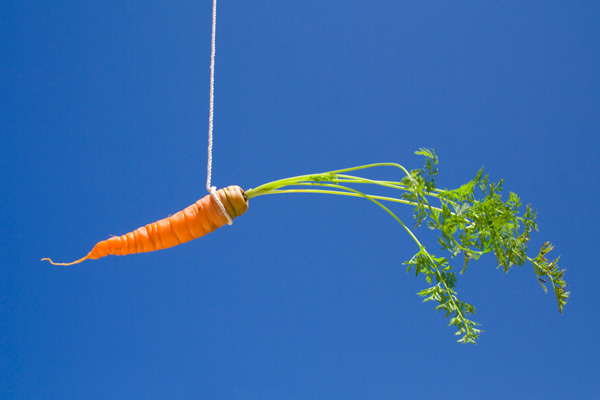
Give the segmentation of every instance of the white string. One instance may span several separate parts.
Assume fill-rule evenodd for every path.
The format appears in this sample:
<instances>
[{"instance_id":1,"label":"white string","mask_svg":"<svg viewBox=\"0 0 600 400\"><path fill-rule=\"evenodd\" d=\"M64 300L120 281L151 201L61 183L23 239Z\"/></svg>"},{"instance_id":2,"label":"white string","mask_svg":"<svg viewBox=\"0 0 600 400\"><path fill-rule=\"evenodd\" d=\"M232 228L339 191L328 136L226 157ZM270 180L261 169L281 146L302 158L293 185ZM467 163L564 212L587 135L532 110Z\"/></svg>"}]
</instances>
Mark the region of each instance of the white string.
<instances>
[{"instance_id":1,"label":"white string","mask_svg":"<svg viewBox=\"0 0 600 400\"><path fill-rule=\"evenodd\" d=\"M227 211L217 195L215 186L211 186L212 164L213 131L214 107L214 79L215 63L216 41L216 12L217 0L213 0L212 21L211 59L210 92L209 119L208 144L207 178L206 187L214 201L215 201L224 215L226 216L228 225L232 225L233 220Z\"/></svg>"},{"instance_id":2,"label":"white string","mask_svg":"<svg viewBox=\"0 0 600 400\"><path fill-rule=\"evenodd\" d=\"M209 117L208 146L207 182L206 187L209 192L211 192L212 157L213 137L213 126L214 104L214 78L215 62L216 40L216 10L217 0L213 0L212 23L211 59L211 63L210 68L211 72L210 77L210 94Z\"/></svg>"},{"instance_id":3,"label":"white string","mask_svg":"<svg viewBox=\"0 0 600 400\"><path fill-rule=\"evenodd\" d=\"M227 223L228 225L232 225L233 221L231 217L220 200L218 195L217 194L215 185L210 188L210 194L211 196L215 201L218 205L223 214L226 216L228 222Z\"/></svg>"}]
</instances>

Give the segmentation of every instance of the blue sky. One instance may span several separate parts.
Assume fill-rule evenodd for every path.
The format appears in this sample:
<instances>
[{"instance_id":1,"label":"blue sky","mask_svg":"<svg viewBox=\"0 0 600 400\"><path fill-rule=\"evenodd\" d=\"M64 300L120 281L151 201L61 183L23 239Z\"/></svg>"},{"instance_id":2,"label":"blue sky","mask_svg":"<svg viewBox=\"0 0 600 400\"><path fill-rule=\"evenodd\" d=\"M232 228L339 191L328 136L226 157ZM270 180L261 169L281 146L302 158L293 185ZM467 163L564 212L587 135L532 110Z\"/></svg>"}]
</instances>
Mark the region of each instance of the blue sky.
<instances>
[{"instance_id":1,"label":"blue sky","mask_svg":"<svg viewBox=\"0 0 600 400\"><path fill-rule=\"evenodd\" d=\"M476 319L485 331L477 346L459 345L445 319L415 295L428 284L406 272L402 263L416 252L415 245L390 217L365 201L314 195L264 196L252 200L247 214L207 237L161 252L89 261L74 267L53 267L38 260L44 256L67 262L84 256L97 241L129 231L178 211L205 195L211 1L6 2L0 5L0 110L2 195L0 218L0 397L8 399L130 398L208 399L386 399L446 396L467 399L600 398L597 241L598 235L598 131L600 127L600 5L593 1L301 1L220 1L218 9L215 132L213 183L220 187L235 184L247 189L275 179L375 162L398 162L412 169L423 164L412 152L422 147L435 148L441 160L439 186L453 188L469 180L481 166L538 210L540 231L531 240L532 255L547 239L555 243L573 297L560 316L554 298L542 292L529 265L504 275L489 256L479 261L458 281L458 293L477 307ZM434 249L435 239L421 229L418 234ZM397 208L400 216L410 222L410 209Z\"/></svg>"}]
</instances>

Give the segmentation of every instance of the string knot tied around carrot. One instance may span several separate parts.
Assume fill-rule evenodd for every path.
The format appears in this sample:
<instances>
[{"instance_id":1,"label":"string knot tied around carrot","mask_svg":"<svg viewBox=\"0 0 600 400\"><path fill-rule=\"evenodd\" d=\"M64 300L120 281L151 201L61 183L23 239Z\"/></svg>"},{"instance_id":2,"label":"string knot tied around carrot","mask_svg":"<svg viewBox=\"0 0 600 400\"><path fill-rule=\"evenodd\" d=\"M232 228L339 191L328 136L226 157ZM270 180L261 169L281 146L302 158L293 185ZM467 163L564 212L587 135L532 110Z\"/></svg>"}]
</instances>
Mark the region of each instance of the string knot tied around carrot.
<instances>
[{"instance_id":1,"label":"string knot tied around carrot","mask_svg":"<svg viewBox=\"0 0 600 400\"><path fill-rule=\"evenodd\" d=\"M211 186L210 189L210 194L211 196L214 200L223 214L227 219L227 223L228 225L232 225L233 221L233 219L219 198L218 194L217 196L217 191L216 186Z\"/></svg>"}]
</instances>

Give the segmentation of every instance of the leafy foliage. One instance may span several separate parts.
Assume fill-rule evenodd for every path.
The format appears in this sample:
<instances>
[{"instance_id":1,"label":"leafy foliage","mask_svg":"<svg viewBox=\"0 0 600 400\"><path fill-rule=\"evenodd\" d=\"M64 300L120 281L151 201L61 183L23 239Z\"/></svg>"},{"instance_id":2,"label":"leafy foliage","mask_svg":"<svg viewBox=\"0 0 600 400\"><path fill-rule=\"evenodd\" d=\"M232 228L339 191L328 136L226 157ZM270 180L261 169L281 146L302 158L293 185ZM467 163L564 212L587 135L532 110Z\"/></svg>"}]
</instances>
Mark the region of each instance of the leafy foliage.
<instances>
[{"instance_id":1,"label":"leafy foliage","mask_svg":"<svg viewBox=\"0 0 600 400\"><path fill-rule=\"evenodd\" d=\"M545 243L536 257L532 258L527 255L527 245L532 231L537 231L536 213L528 204L521 215L522 202L516 194L510 192L506 201L502 199L503 181L493 183L481 168L472 180L455 189L438 189L436 182L439 162L435 151L421 148L415 154L426 157L424 167L410 171L398 164L388 163L372 164L318 174L306 175L274 181L245 192L248 198L266 194L285 193L322 193L366 198L384 209L405 229L418 246L418 250L412 258L404 263L409 271L413 270L416 276L423 275L430 286L417 294L427 302L432 301L437 303L435 310L444 312L449 321L449 326L455 326L461 343L476 343L480 333L479 324L469 318L476 312L474 306L459 299L455 289L457 278L449 259L436 256L427 250L407 225L381 201L395 202L413 206L413 217L417 228L425 223L428 228L439 231L438 242L442 250L448 251L452 260L462 255L463 260L460 274L465 273L470 263L487 253L494 253L499 267L507 274L512 267L530 262L540 284L546 292L548 281L557 299L559 312L562 312L569 296L564 278L565 270L558 267L558 259L550 261L545 256L554 248L549 242ZM353 171L383 166L394 167L402 170L405 175L399 182L368 179L347 174ZM387 197L366 194L352 187L355 183L377 185L402 191L400 197ZM293 185L301 188L290 189Z\"/></svg>"},{"instance_id":2,"label":"leafy foliage","mask_svg":"<svg viewBox=\"0 0 600 400\"><path fill-rule=\"evenodd\" d=\"M538 229L535 221L536 213L528 204L524 213L520 216L521 199L514 193L510 193L507 202L502 201L502 181L495 183L489 181L482 168L472 180L456 189L450 190L437 190L435 182L437 172L438 158L433 151L421 150L415 153L426 156L426 163L423 169L413 171L403 181L410 190L403 194L403 198L415 203L414 216L417 227L426 221L429 228L441 231L438 241L442 249L449 251L453 258L461 254L465 257L461 273L465 272L470 261L479 259L483 254L493 252L500 267L507 273L515 265L520 266L529 260L532 264L538 280L547 293L546 282L550 281L558 302L558 307L561 314L569 296L564 279L564 271L558 267L558 259L551 261L544 257L554 247L549 243L545 243L536 258L529 258L526 253L531 231ZM474 313L474 307L457 299L454 290L456 278L446 258L435 258L423 248L407 263L409 268L414 267L417 273L424 272L428 283L432 283L432 276L436 276L436 285L418 293L428 301L438 301L437 309L446 310L446 316L453 315L450 324L458 327L458 334L463 335L460 342L475 342L480 331L474 328L475 323L465 317ZM432 196L441 203L441 207L432 208L428 200ZM482 197L475 196L479 188Z\"/></svg>"}]
</instances>

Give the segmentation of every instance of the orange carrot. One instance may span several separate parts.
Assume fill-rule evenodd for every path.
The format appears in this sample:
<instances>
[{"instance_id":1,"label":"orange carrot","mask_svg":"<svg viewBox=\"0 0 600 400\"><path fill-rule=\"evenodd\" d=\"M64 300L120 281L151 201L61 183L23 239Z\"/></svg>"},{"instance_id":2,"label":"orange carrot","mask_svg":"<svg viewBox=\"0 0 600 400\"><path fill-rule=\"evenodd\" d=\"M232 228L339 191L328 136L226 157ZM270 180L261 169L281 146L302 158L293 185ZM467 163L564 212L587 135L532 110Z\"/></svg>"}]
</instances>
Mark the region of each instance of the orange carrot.
<instances>
[{"instance_id":1,"label":"orange carrot","mask_svg":"<svg viewBox=\"0 0 600 400\"><path fill-rule=\"evenodd\" d=\"M209 194L192 205L166 218L139 228L134 231L121 236L115 236L96 244L90 253L78 260L70 263L56 263L48 258L43 258L54 265L71 265L79 263L87 259L96 259L109 255L125 255L158 250L178 245L207 234L226 224L228 220L215 200ZM244 192L239 186L231 186L215 191L218 197L232 219L245 213L248 207L248 202Z\"/></svg>"}]
</instances>

